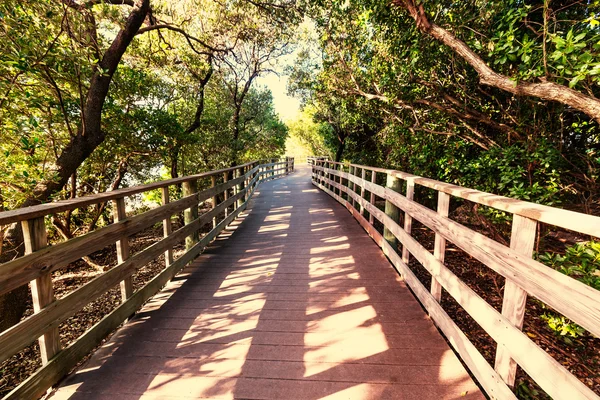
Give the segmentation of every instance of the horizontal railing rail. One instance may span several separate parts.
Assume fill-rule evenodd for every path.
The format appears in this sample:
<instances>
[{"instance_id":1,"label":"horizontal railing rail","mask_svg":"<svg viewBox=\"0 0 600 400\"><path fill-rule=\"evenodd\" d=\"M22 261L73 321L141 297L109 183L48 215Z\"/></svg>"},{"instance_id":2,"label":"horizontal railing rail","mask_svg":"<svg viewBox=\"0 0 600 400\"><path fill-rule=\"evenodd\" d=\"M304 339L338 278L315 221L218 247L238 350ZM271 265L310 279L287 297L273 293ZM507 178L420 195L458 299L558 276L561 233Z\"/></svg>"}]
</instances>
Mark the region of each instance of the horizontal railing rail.
<instances>
[{"instance_id":1,"label":"horizontal railing rail","mask_svg":"<svg viewBox=\"0 0 600 400\"><path fill-rule=\"evenodd\" d=\"M260 162L256 161L233 167L99 194L0 213L0 224L21 223L24 235L26 255L0 265L0 295L30 283L35 313L0 334L0 362L5 361L38 340L43 366L8 394L4 399L38 398L74 367L105 338L155 294L178 272L196 257L245 209L257 186L261 182L286 175L294 170L294 158L287 157L282 160L276 159ZM113 202L114 223L55 245L48 246L45 218L51 215L109 201ZM59 299L55 299L52 277L53 273L86 256L116 244L118 264ZM65 348L61 348L58 326L118 285L121 289L121 304ZM127 216L125 202L126 197L161 189L162 205L137 215ZM129 237L161 222L163 226L163 238L135 254L130 256ZM133 290L132 276L135 272L163 254L165 262L164 269L142 287ZM169 187L182 184L182 199L170 202ZM185 225L173 231L172 217L183 212ZM175 259L173 247L185 241L186 251ZM200 229L211 223L213 228L200 238ZM199 206L209 202L211 207L199 216ZM199 183L204 183L205 189L199 190Z\"/></svg>"},{"instance_id":2,"label":"horizontal railing rail","mask_svg":"<svg viewBox=\"0 0 600 400\"><path fill-rule=\"evenodd\" d=\"M327 193L347 208L382 249L456 351L491 398L515 398L511 388L514 384L518 364L545 391L554 399L599 399L596 394L522 332L527 296L533 296L586 329L596 337L600 337L600 291L584 284L538 262L532 258L538 221L600 238L600 218L495 195L444 183L394 170L351 164L346 164L311 158L313 184ZM491 269L506 278L501 313L489 304L447 267L443 261L447 240ZM451 195L513 214L511 245L506 246L448 218ZM495 363L493 368L440 305L442 288L497 342ZM414 219L436 233L433 254L410 235ZM438 192L438 206L436 212L413 200L416 184ZM408 266L410 256L414 257L432 276L431 286L426 288ZM375 218L385 227L382 235L373 225ZM385 199L385 211L380 210L376 205L377 198ZM377 175L386 177L386 186L377 184ZM400 194L401 181L405 182L406 193ZM399 212L404 212L403 227L399 223ZM396 239L402 247L401 255L397 250Z\"/></svg>"}]
</instances>

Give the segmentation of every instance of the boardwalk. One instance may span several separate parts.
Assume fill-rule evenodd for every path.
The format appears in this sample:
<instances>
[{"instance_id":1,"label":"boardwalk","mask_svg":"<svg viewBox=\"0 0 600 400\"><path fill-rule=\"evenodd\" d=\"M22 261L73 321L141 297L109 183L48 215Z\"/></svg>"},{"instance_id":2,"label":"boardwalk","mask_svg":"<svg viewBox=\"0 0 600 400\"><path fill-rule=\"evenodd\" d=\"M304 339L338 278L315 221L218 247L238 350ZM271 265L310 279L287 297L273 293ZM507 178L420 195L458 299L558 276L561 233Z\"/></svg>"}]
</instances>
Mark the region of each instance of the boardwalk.
<instances>
[{"instance_id":1,"label":"boardwalk","mask_svg":"<svg viewBox=\"0 0 600 400\"><path fill-rule=\"evenodd\" d=\"M54 395L53 399L152 399L156 398L331 399L385 398L394 399L480 399L484 397L377 246L344 208L312 186L308 169L301 168L289 177L262 184L250 209L198 259L149 303L75 374L68 378Z\"/></svg>"}]
</instances>

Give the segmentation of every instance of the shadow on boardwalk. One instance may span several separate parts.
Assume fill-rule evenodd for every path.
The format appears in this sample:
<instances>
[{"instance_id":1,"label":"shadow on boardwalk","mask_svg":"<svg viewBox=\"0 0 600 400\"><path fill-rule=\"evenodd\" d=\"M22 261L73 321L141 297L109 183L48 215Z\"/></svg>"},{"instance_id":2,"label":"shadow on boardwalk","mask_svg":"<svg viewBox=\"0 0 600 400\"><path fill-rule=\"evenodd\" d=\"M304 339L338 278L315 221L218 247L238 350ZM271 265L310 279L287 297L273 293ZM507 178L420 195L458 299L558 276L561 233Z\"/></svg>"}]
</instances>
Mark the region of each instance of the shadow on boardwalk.
<instances>
[{"instance_id":1,"label":"shadow on boardwalk","mask_svg":"<svg viewBox=\"0 0 600 400\"><path fill-rule=\"evenodd\" d=\"M311 185L309 168L301 168L287 178L262 184L249 213L232 226L211 248L173 281L105 345L80 370L65 381L53 398L86 399L216 398L270 399L369 398L386 399L479 399L484 397L378 248L346 210Z\"/></svg>"}]
</instances>

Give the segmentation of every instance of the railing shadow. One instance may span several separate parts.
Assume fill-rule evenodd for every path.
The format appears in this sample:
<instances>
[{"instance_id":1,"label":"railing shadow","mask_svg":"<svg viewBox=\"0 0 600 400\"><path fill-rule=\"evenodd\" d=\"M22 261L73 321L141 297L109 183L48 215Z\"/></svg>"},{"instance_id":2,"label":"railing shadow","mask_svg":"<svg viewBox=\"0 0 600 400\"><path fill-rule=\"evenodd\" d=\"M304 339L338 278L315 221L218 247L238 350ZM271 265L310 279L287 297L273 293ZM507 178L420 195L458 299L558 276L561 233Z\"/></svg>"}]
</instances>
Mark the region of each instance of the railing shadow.
<instances>
[{"instance_id":1,"label":"railing shadow","mask_svg":"<svg viewBox=\"0 0 600 400\"><path fill-rule=\"evenodd\" d=\"M200 260L173 281L166 291L157 296L80 371L66 381L67 388L58 394L71 399L114 397L133 399L151 397L318 399L322 398L467 399L483 398L462 366L378 248L344 209L311 186L309 171L302 170L288 178L263 184L244 223L236 223L230 231L231 238L220 238Z\"/></svg>"}]
</instances>

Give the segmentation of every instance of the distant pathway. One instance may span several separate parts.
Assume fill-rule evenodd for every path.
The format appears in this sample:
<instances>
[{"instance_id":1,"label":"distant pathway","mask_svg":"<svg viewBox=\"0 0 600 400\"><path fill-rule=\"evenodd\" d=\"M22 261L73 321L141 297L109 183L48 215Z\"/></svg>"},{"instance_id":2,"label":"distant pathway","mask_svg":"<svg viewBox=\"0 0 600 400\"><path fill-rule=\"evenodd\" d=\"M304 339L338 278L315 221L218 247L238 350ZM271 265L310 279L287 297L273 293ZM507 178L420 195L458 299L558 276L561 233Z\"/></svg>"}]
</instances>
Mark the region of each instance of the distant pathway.
<instances>
[{"instance_id":1,"label":"distant pathway","mask_svg":"<svg viewBox=\"0 0 600 400\"><path fill-rule=\"evenodd\" d=\"M311 184L309 168L301 167L289 177L261 184L249 212L245 214L198 259L152 300L75 374L66 380L53 398L114 400L188 398L297 399L484 399L482 394L380 250L346 210Z\"/></svg>"}]
</instances>

